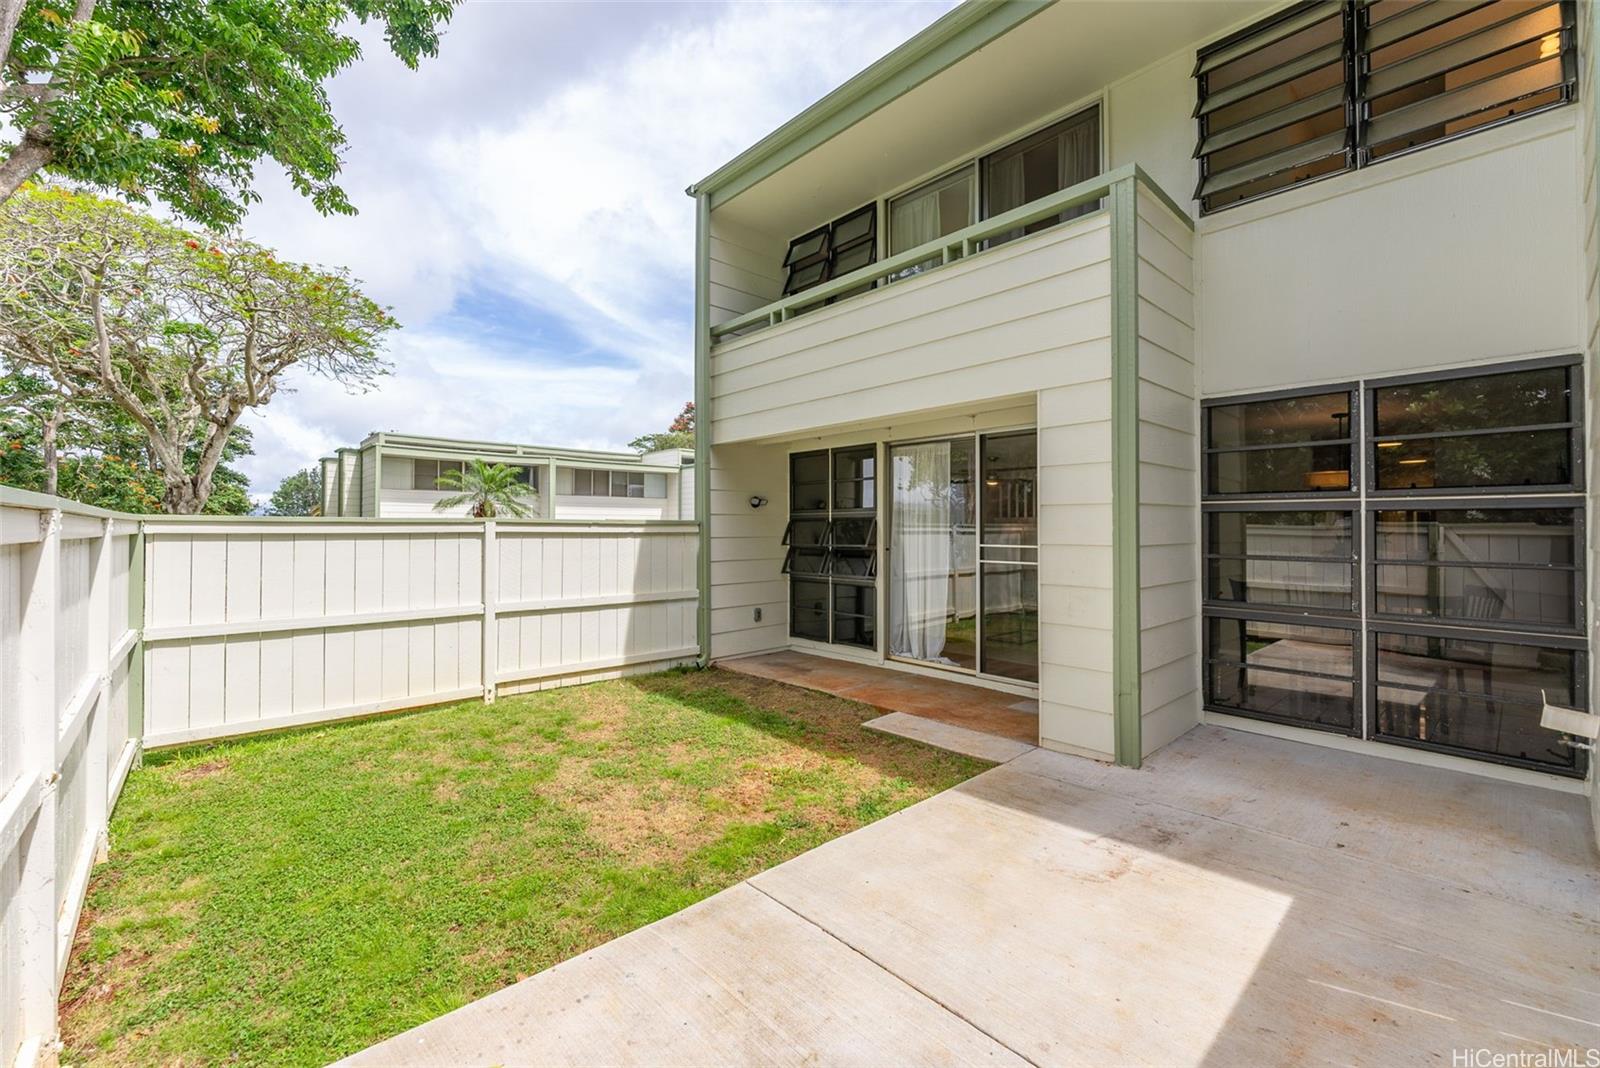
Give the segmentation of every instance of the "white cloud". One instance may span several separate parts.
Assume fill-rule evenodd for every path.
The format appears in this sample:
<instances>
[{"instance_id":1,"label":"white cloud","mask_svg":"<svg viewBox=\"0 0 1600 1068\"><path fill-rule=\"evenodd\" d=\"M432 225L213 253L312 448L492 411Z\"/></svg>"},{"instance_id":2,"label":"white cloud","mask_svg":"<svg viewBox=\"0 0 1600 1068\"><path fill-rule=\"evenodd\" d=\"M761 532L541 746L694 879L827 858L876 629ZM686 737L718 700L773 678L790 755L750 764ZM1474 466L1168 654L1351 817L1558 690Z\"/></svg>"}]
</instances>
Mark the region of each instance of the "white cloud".
<instances>
[{"instance_id":1,"label":"white cloud","mask_svg":"<svg viewBox=\"0 0 1600 1068\"><path fill-rule=\"evenodd\" d=\"M458 11L440 57L412 73L388 56L377 36L363 30L368 57L336 80L330 96L352 142L342 181L362 214L345 220L318 217L278 176L267 176L246 230L291 258L348 266L406 325L391 346L396 373L377 392L353 398L327 383L305 381L254 418L257 456L247 465L255 492L265 494L289 473L373 429L610 447L665 424L691 394L692 204L682 190L951 6L948 0L900 4L562 5L469 3ZM486 307L515 309L510 322L488 332L472 318Z\"/></svg>"}]
</instances>

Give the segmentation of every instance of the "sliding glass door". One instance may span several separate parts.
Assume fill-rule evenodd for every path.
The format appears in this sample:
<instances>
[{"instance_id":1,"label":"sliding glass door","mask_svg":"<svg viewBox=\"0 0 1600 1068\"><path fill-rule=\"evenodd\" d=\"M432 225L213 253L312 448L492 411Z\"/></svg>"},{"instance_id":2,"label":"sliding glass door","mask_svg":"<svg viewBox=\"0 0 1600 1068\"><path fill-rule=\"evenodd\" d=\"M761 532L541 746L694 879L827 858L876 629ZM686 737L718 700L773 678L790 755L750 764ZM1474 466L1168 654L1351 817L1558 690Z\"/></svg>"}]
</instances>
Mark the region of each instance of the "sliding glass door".
<instances>
[{"instance_id":1,"label":"sliding glass door","mask_svg":"<svg viewBox=\"0 0 1600 1068\"><path fill-rule=\"evenodd\" d=\"M1034 431L1000 435L968 435L891 446L890 639L890 656L963 671L1031 682L1037 681L1037 528L1035 494L1036 449Z\"/></svg>"},{"instance_id":2,"label":"sliding glass door","mask_svg":"<svg viewBox=\"0 0 1600 1068\"><path fill-rule=\"evenodd\" d=\"M891 447L892 495L890 562L890 654L897 657L974 671L977 664L976 608L975 440L968 437L897 445Z\"/></svg>"},{"instance_id":3,"label":"sliding glass door","mask_svg":"<svg viewBox=\"0 0 1600 1068\"><path fill-rule=\"evenodd\" d=\"M1036 435L1035 431L982 437L983 490L980 522L979 569L982 597L980 671L987 674L1028 682L1038 682L1038 541L1036 475Z\"/></svg>"}]
</instances>

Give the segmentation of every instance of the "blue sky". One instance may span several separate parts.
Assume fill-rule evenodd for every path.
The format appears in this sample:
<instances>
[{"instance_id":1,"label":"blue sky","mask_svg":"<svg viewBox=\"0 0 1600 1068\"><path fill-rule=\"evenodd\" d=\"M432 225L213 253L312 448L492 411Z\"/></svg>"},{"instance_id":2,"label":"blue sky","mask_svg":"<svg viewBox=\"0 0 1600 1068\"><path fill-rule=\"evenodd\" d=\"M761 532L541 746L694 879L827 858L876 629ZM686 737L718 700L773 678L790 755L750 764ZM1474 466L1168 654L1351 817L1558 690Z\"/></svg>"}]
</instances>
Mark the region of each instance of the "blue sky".
<instances>
[{"instance_id":1,"label":"blue sky","mask_svg":"<svg viewBox=\"0 0 1600 1068\"><path fill-rule=\"evenodd\" d=\"M354 396L325 381L302 377L250 419L258 454L245 466L255 494L265 496L289 473L375 430L615 448L640 433L663 428L691 394L692 205L683 189L953 6L952 0L906 0L896 3L531 3L466 0L452 22L439 57L410 72L364 30L365 58L334 80L329 96L350 140L342 182L361 213L353 218L321 218L276 174L264 172L245 232L292 259L348 267L405 325L389 343L394 372L374 391Z\"/></svg>"}]
</instances>

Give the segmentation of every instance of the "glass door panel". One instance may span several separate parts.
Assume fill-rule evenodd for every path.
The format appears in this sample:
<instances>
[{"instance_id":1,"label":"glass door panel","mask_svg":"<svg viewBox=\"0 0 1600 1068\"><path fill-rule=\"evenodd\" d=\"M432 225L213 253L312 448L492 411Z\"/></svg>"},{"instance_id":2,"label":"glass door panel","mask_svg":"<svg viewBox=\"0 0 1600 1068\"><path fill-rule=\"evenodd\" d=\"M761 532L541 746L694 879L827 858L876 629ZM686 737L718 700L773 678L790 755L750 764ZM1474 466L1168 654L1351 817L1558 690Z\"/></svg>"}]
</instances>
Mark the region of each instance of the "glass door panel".
<instances>
[{"instance_id":1,"label":"glass door panel","mask_svg":"<svg viewBox=\"0 0 1600 1068\"><path fill-rule=\"evenodd\" d=\"M892 446L891 450L892 496L891 508L890 655L972 671L977 664L976 612L975 441L970 437Z\"/></svg>"},{"instance_id":2,"label":"glass door panel","mask_svg":"<svg viewBox=\"0 0 1600 1068\"><path fill-rule=\"evenodd\" d=\"M981 440L982 502L978 551L982 594L981 645L979 667L981 673L1030 682L1038 682L1038 549L1036 432L984 436Z\"/></svg>"}]
</instances>

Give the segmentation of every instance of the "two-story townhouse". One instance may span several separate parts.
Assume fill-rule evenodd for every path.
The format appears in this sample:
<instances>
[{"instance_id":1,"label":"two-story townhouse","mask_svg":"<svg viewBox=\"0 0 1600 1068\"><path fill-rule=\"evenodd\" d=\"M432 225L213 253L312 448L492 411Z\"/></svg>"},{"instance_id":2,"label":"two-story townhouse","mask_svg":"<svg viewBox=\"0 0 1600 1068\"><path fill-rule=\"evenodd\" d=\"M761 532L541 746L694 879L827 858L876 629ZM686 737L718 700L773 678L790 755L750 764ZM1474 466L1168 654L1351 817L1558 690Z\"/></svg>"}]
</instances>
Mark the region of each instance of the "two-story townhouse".
<instances>
[{"instance_id":1,"label":"two-story townhouse","mask_svg":"<svg viewBox=\"0 0 1600 1068\"><path fill-rule=\"evenodd\" d=\"M439 486L439 478L475 460L511 467L529 491L538 518L586 520L674 520L694 518L694 455L691 449L667 449L644 454L374 432L355 446L340 448L320 461L323 516L410 518L438 515L437 503L452 494ZM448 510L451 515L466 516L469 509L464 505Z\"/></svg>"},{"instance_id":2,"label":"two-story townhouse","mask_svg":"<svg viewBox=\"0 0 1600 1068\"><path fill-rule=\"evenodd\" d=\"M689 189L697 204L696 283L703 650L710 660L794 650L983 685L1037 699L1039 745L1130 765L1203 721L1576 790L1587 754L1540 724L1542 702L1591 707L1588 387L1597 316L1593 5L1541 0L1100 3L999 0L963 5Z\"/></svg>"}]
</instances>

